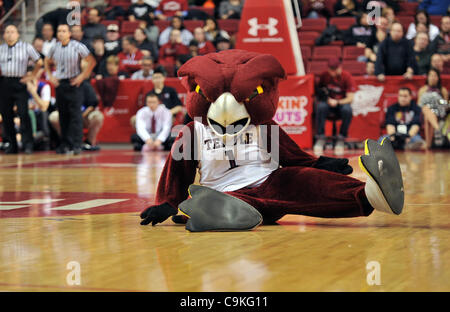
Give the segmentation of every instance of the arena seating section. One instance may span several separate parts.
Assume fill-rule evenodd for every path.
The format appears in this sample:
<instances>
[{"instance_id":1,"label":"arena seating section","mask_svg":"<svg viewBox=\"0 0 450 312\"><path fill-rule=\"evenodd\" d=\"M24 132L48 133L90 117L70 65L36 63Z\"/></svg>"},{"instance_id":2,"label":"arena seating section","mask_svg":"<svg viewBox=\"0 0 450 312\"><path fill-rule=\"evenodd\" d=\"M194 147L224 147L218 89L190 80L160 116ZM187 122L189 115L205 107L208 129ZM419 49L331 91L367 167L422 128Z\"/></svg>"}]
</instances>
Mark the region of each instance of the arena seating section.
<instances>
[{"instance_id":1,"label":"arena seating section","mask_svg":"<svg viewBox=\"0 0 450 312\"><path fill-rule=\"evenodd\" d=\"M345 30L356 23L355 18L349 17L338 17L332 16L328 19L324 18L311 19L305 18L302 19L302 26L298 32L298 36L301 47L301 51L306 73L315 75L317 81L318 75L327 69L327 60L331 57L338 57L342 60L343 68L351 73L355 78L357 85L366 84L376 86L385 85L385 90L382 103L378 104L381 108L381 116L385 108L396 101L396 92L389 89L389 84L393 82L398 86L398 77L389 78L384 84L377 81L374 77L370 78L365 78L366 68L366 63L358 61L358 57L364 54L364 49L354 46L345 46L343 41L334 41L327 45L319 46L316 45L316 40L329 25L335 25L340 30ZM402 24L406 32L410 23L414 23L414 16L419 3L403 2L399 2L400 9L395 18ZM106 25L113 23L118 24L122 35L126 35L133 34L139 23L120 19L113 21L101 21ZM240 20L233 19L225 20L217 19L219 27L229 33L234 39L238 36L238 32ZM170 72L170 67L168 83L176 87L182 98L185 99L185 94L177 79ZM192 31L197 27L203 26L203 21L195 20L185 20L184 24L187 29ZM109 0L109 6L120 6L127 10L132 1L116 0ZM161 33L169 25L169 21L155 21L155 24L159 29ZM416 77L412 86L415 96L419 86L422 82L424 77ZM201 10L212 16L214 15L214 9L195 6L190 6L189 9L196 9ZM334 6L337 0L327 0L326 4L332 14L334 11ZM431 20L434 25L440 26L441 16L431 16ZM100 136L103 140L109 141L103 130ZM130 103L131 108L134 112L138 108L136 104ZM446 76L444 81L448 82L450 77ZM450 62L445 65L450 67Z\"/></svg>"},{"instance_id":2,"label":"arena seating section","mask_svg":"<svg viewBox=\"0 0 450 312\"><path fill-rule=\"evenodd\" d=\"M313 18L303 18L301 27L298 33L305 68L308 73L318 74L323 71L326 66L326 61L331 56L337 56L342 59L344 68L354 75L359 76L365 74L365 67L364 63L357 62L357 58L363 54L363 49L351 46L344 46L343 41L333 41L329 45L321 46L315 46L316 40L329 25L335 25L340 30L345 30L355 24L355 18L351 17L337 17L333 16L334 6L337 0L327 0L326 5L332 15L329 19L323 18L311 19ZM399 2L400 9L396 16L397 20L403 25L406 32L410 23L414 22L414 16L418 6L417 2ZM102 21L103 24L108 25L113 23L119 25L121 31L121 35L128 35L133 34L139 23L119 19L115 21ZM223 20L217 19L220 28L226 31L232 36L237 36L240 21L235 19ZM192 32L197 27L203 26L203 21L197 20L184 20L185 27ZM129 0L109 0L109 6L122 6L126 11L132 2ZM214 13L214 8L205 8L201 6L190 6L189 9L195 9L203 11L212 17ZM169 21L160 21L156 20L155 24L161 32L169 26ZM431 20L434 25L440 25L441 16L431 16ZM169 76L175 76L170 73Z\"/></svg>"}]
</instances>

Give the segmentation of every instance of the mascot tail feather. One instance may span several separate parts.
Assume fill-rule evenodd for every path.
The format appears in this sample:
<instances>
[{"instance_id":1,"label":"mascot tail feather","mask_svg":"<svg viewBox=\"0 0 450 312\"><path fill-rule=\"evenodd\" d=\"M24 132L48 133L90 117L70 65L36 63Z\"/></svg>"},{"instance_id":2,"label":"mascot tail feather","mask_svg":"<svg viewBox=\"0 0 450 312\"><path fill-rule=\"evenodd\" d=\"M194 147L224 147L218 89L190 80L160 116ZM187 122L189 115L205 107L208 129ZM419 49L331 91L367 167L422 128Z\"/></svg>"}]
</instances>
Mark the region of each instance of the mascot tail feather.
<instances>
[{"instance_id":1,"label":"mascot tail feather","mask_svg":"<svg viewBox=\"0 0 450 312\"><path fill-rule=\"evenodd\" d=\"M374 209L385 212L398 215L402 212L404 204L404 192L402 175L399 163L391 143L390 139L384 139L380 145L375 140L366 140L365 145L365 155L360 156L359 160L359 164L361 168L368 176L365 188L365 192L368 200Z\"/></svg>"}]
</instances>

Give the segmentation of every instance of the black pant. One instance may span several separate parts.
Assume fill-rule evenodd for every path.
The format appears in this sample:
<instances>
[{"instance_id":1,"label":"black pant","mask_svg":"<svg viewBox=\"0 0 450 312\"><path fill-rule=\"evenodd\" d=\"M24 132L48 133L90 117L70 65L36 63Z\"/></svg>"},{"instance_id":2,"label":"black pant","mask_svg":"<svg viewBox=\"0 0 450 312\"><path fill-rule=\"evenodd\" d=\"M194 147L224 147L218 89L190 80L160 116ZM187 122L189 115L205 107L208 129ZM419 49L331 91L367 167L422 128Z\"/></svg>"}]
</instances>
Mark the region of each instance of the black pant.
<instances>
[{"instance_id":1,"label":"black pant","mask_svg":"<svg viewBox=\"0 0 450 312\"><path fill-rule=\"evenodd\" d=\"M17 111L21 120L21 124L20 131L22 135L22 139L23 147L33 149L33 137L31 121L28 110L28 101L29 97L26 85L21 83L19 78L12 78L2 77L0 80L0 111L2 115L4 127L4 137L11 145L9 149L12 151L17 151L16 130L15 132L14 117L15 115L13 109L16 104L17 108Z\"/></svg>"},{"instance_id":2,"label":"black pant","mask_svg":"<svg viewBox=\"0 0 450 312\"><path fill-rule=\"evenodd\" d=\"M325 125L326 119L329 113L332 112L338 115L342 121L340 129L340 135L344 137L348 137L348 130L350 126L352 118L352 109L350 104L340 105L336 107L330 107L326 102L318 102L316 114L317 128L317 135L322 137L325 133Z\"/></svg>"},{"instance_id":3,"label":"black pant","mask_svg":"<svg viewBox=\"0 0 450 312\"><path fill-rule=\"evenodd\" d=\"M34 135L34 150L41 151L43 150L46 151L50 149L50 125L48 119L48 111L41 111L39 110L34 112L36 120L36 132Z\"/></svg>"},{"instance_id":4,"label":"black pant","mask_svg":"<svg viewBox=\"0 0 450 312\"><path fill-rule=\"evenodd\" d=\"M60 80L59 86L56 89L56 104L59 114L59 121L61 129L61 145L70 149L77 148L81 148L82 144L83 130L83 123L80 96L80 88L71 86L69 80Z\"/></svg>"},{"instance_id":5,"label":"black pant","mask_svg":"<svg viewBox=\"0 0 450 312\"><path fill-rule=\"evenodd\" d=\"M146 143L140 138L138 134L133 134L131 137L131 142L133 145L135 151L141 151L143 147ZM175 140L176 139L170 136L169 136L167 140L164 143L163 141L163 146L165 151L170 151Z\"/></svg>"}]
</instances>

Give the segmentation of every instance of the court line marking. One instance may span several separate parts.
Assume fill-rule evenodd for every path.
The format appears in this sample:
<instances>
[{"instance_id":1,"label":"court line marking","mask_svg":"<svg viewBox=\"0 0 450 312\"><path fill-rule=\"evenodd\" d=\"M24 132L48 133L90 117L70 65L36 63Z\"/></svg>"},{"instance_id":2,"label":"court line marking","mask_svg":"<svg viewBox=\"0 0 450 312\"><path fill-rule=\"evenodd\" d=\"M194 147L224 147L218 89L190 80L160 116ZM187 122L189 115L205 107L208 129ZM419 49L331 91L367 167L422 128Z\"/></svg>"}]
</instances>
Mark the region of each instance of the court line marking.
<instances>
[{"instance_id":1,"label":"court line marking","mask_svg":"<svg viewBox=\"0 0 450 312\"><path fill-rule=\"evenodd\" d=\"M24 208L31 207L28 205L0 205L0 211L5 210L11 210Z\"/></svg>"},{"instance_id":2,"label":"court line marking","mask_svg":"<svg viewBox=\"0 0 450 312\"><path fill-rule=\"evenodd\" d=\"M54 199L47 198L43 199L32 199L20 201L8 202L0 202L0 205L7 204L5 205L11 204L15 205L19 204L48 204L60 201L62 201L65 199Z\"/></svg>"},{"instance_id":3,"label":"court line marking","mask_svg":"<svg viewBox=\"0 0 450 312\"><path fill-rule=\"evenodd\" d=\"M52 157L29 160L23 161L19 163L12 163L2 164L1 163L0 168L9 169L11 169L20 167L28 165L46 163L57 161L66 161L70 162L70 161L83 159L91 157L91 155L77 155L75 159L75 157L69 157L63 158L60 156L56 156Z\"/></svg>"},{"instance_id":4,"label":"court line marking","mask_svg":"<svg viewBox=\"0 0 450 312\"><path fill-rule=\"evenodd\" d=\"M90 291L111 292L109 291L118 292L142 292L146 290L132 290L124 289L102 288L91 287L77 286L71 286L51 285L47 285L25 284L20 284L6 283L0 282L0 286L13 287L17 287L22 288L26 287L31 288L48 288L65 289L69 291L77 291L75 290L84 291Z\"/></svg>"},{"instance_id":5,"label":"court line marking","mask_svg":"<svg viewBox=\"0 0 450 312\"><path fill-rule=\"evenodd\" d=\"M432 203L416 204L418 203L414 204L411 204L405 203L405 206L425 206L423 205L430 206L434 205L445 206L450 206L450 203Z\"/></svg>"},{"instance_id":6,"label":"court line marking","mask_svg":"<svg viewBox=\"0 0 450 312\"><path fill-rule=\"evenodd\" d=\"M102 206L113 204L126 201L130 200L128 199L93 199L95 200L90 200L78 203L62 206L50 208L50 210L83 210L92 208Z\"/></svg>"},{"instance_id":7,"label":"court line marking","mask_svg":"<svg viewBox=\"0 0 450 312\"><path fill-rule=\"evenodd\" d=\"M31 206L29 205L45 204L49 204L60 201L63 201L63 199L52 199L46 198L48 199L33 199L20 201L8 202L0 202L0 211L12 210L16 209L27 208Z\"/></svg>"}]
</instances>

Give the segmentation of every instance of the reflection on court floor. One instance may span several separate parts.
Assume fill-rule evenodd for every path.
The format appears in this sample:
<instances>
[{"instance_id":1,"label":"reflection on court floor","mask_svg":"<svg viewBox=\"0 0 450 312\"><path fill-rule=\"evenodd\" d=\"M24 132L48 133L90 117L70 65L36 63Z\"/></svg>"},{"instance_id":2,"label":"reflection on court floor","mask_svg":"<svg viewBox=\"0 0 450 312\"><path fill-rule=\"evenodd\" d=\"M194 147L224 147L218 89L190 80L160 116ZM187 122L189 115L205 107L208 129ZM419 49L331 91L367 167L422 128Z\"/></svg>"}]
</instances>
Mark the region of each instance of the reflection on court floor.
<instances>
[{"instance_id":1,"label":"reflection on court floor","mask_svg":"<svg viewBox=\"0 0 450 312\"><path fill-rule=\"evenodd\" d=\"M155 227L139 225L139 212L153 203L158 180L166 159L167 153L142 154L126 151L104 151L94 154L83 154L79 156L62 156L48 153L10 156L0 155L0 290L27 291L300 291L450 291L450 185L450 153L399 153L404 178L406 201L405 212L400 217L376 212L367 218L325 219L286 215L276 226L262 226L251 232L217 233L189 233L181 226L168 221ZM352 176L361 180L365 175L358 169L356 154L348 155L355 170Z\"/></svg>"}]
</instances>

